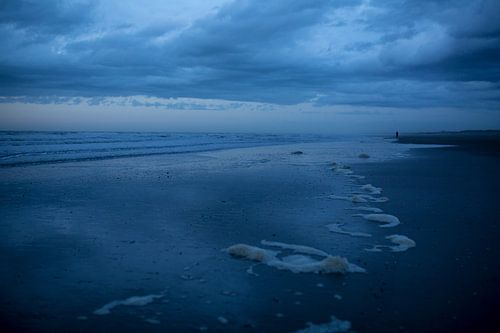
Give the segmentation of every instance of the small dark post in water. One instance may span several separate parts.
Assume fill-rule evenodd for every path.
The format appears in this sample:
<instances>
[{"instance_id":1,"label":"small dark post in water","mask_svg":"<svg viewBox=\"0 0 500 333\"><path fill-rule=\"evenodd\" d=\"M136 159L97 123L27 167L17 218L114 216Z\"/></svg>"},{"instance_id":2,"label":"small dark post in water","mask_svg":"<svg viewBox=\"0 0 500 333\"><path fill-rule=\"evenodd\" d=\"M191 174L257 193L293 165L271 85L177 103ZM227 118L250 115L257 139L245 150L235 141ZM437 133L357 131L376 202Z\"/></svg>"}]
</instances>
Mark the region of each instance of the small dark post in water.
<instances>
[{"instance_id":1,"label":"small dark post in water","mask_svg":"<svg viewBox=\"0 0 500 333\"><path fill-rule=\"evenodd\" d=\"M400 132L396 131L396 139L400 138L399 137L399 133Z\"/></svg>"}]
</instances>

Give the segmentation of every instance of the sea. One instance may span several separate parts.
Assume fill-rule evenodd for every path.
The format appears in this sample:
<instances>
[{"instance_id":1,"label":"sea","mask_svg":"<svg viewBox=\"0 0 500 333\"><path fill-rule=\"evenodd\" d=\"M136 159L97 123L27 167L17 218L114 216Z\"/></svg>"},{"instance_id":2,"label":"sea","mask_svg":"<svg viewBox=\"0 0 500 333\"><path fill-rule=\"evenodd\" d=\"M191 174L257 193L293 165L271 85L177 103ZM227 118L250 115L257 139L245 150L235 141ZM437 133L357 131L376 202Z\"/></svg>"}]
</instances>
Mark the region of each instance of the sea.
<instances>
[{"instance_id":1,"label":"sea","mask_svg":"<svg viewBox=\"0 0 500 333\"><path fill-rule=\"evenodd\" d=\"M225 149L264 146L305 142L319 142L337 139L333 136L310 134L244 134L222 133L171 133L149 132L76 132L58 131L48 132L26 131L1 131L0 136L0 167L8 167L24 165L84 161L159 155L193 153L213 151Z\"/></svg>"}]
</instances>

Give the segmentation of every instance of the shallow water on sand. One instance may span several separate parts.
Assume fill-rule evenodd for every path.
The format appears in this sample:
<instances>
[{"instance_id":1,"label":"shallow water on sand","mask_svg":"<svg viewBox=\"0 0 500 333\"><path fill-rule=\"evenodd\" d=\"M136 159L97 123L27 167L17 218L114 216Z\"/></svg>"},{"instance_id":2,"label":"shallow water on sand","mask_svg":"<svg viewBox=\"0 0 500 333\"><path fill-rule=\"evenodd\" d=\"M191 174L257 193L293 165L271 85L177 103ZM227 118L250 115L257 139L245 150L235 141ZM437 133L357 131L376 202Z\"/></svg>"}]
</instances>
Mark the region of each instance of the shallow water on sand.
<instances>
[{"instance_id":1,"label":"shallow water on sand","mask_svg":"<svg viewBox=\"0 0 500 333\"><path fill-rule=\"evenodd\" d=\"M397 226L386 231L377 224L355 216L358 212L372 214L377 213L352 210L357 207L385 208L385 202L357 202L349 200L332 200L331 195L350 197L364 191L374 198L384 197L383 190L366 192L366 182L348 168L350 163L368 163L406 157L409 148L376 138L352 139L331 142L299 143L173 155L167 154L127 158L17 166L1 169L0 206L2 239L0 243L2 262L0 269L4 301L1 307L4 325L13 329L40 331L62 330L105 331L112 328L127 332L141 329L164 331L238 331L293 331L306 328L306 322L328 325L347 331L350 317L343 304L353 292L348 285L363 283L374 264L383 265L382 261L367 261L367 248L383 244L395 246L384 237L398 233ZM280 253L275 262L232 256L224 249L240 243ZM338 255L361 270L311 270L310 265ZM340 223L345 230L372 237L356 237L328 230L331 223ZM336 323L332 315L345 321ZM391 249L382 248L382 256ZM359 158L365 152L370 158Z\"/></svg>"}]
</instances>

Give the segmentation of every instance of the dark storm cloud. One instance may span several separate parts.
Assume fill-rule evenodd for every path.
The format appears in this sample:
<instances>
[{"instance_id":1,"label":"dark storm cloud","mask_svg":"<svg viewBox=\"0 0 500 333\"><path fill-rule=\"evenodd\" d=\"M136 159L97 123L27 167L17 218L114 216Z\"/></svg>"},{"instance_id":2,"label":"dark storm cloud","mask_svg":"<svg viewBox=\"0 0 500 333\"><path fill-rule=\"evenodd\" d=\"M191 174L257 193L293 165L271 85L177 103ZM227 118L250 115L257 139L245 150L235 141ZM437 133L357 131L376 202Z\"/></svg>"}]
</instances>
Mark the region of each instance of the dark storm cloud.
<instances>
[{"instance_id":1,"label":"dark storm cloud","mask_svg":"<svg viewBox=\"0 0 500 333\"><path fill-rule=\"evenodd\" d=\"M194 97L293 104L310 100L320 105L343 104L406 107L446 106L484 108L498 108L500 104L499 78L500 74L500 2L496 1L337 1L241 0L229 2L187 23L168 17L169 9L158 3L147 13L125 12L126 3L116 2L117 12L97 1L2 1L0 7L0 42L4 51L0 57L0 85L3 95L45 95L80 96L147 95L163 97ZM165 19L158 19L158 11L165 11Z\"/></svg>"},{"instance_id":2,"label":"dark storm cloud","mask_svg":"<svg viewBox=\"0 0 500 333\"><path fill-rule=\"evenodd\" d=\"M93 19L95 1L91 0L83 1L74 1L46 0L42 1L30 0L2 0L0 3L0 22L4 25L10 25L15 29L28 31L33 34L66 34L83 25L90 24Z\"/></svg>"}]
</instances>

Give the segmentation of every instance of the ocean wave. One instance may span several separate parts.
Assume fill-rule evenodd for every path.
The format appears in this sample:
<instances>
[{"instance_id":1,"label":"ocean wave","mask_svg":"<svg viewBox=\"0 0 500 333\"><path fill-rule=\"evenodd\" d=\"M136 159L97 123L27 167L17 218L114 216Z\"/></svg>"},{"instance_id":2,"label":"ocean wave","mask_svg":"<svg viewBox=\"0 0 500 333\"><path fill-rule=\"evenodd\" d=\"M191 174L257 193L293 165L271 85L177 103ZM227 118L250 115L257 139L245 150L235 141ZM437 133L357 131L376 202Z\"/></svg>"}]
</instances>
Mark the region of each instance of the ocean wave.
<instances>
[{"instance_id":1,"label":"ocean wave","mask_svg":"<svg viewBox=\"0 0 500 333\"><path fill-rule=\"evenodd\" d=\"M133 132L129 133L111 132L0 132L0 167L10 167L39 164L71 162L87 161L107 159L137 157L167 154L178 154L204 152L225 149L304 142L320 141L325 138L317 136L254 134L202 133L145 133Z\"/></svg>"}]
</instances>

